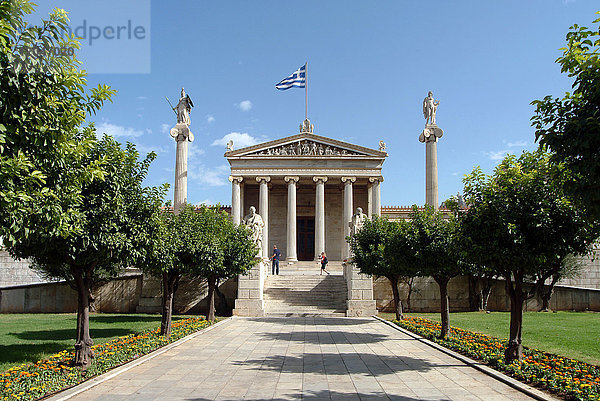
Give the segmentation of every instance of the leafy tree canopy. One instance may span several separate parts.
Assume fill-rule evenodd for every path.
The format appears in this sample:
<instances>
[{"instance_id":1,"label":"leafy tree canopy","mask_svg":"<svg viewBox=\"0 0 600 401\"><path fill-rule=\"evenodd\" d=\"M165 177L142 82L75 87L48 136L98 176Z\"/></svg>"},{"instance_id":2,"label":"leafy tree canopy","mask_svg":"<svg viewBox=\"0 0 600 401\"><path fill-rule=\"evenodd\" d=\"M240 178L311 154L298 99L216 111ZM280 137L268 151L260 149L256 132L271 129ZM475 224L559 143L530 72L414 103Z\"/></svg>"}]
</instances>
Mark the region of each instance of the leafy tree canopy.
<instances>
[{"instance_id":1,"label":"leafy tree canopy","mask_svg":"<svg viewBox=\"0 0 600 401\"><path fill-rule=\"evenodd\" d=\"M546 146L552 151L551 162L557 165L564 164L567 170L562 172L560 179L567 190L576 196L577 201L585 208L590 218L600 222L600 151L600 77L600 18L593 21L594 27L588 28L574 24L566 36L567 46L563 49L563 55L555 61L561 65L561 71L574 79L572 93L568 93L561 99L547 96L543 99L532 102L536 108L536 112L532 119L532 124L536 130L536 138L542 146Z\"/></svg>"},{"instance_id":2,"label":"leafy tree canopy","mask_svg":"<svg viewBox=\"0 0 600 401\"><path fill-rule=\"evenodd\" d=\"M33 231L45 231L47 235L59 235L65 237L81 229L82 217L79 206L82 201L81 185L103 175L96 161L88 164L80 162L92 147L95 138L92 129L81 129L88 115L95 113L115 92L103 84L86 93L85 72L79 69L79 62L67 52L57 57L54 52L36 52L36 49L63 49L75 51L80 44L66 33L68 19L65 10L56 9L38 26L28 26L23 19L35 9L29 0L10 0L0 2L0 235L9 246L29 237Z\"/></svg>"}]
</instances>

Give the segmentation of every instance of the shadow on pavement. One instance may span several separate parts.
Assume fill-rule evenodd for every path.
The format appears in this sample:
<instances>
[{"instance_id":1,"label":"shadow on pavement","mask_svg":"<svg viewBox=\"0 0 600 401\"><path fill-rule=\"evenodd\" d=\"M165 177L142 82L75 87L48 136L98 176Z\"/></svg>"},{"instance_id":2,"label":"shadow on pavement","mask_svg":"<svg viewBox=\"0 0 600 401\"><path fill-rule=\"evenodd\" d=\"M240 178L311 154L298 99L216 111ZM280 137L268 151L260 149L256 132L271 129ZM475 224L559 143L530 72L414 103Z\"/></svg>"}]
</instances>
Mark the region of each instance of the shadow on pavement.
<instances>
[{"instance_id":1,"label":"shadow on pavement","mask_svg":"<svg viewBox=\"0 0 600 401\"><path fill-rule=\"evenodd\" d=\"M378 400L387 399L395 401L417 401L421 399L404 396L386 394L384 393L344 393L335 391L323 390L317 391L308 391L285 394L282 398L266 396L268 397L245 397L244 400L263 401L291 400L336 400ZM201 398L186 398L187 401L206 401L213 400L213 398ZM229 400L237 400L238 398L233 397ZM446 401L446 399L442 399L439 401ZM225 400L228 398L222 398Z\"/></svg>"},{"instance_id":2,"label":"shadow on pavement","mask_svg":"<svg viewBox=\"0 0 600 401\"><path fill-rule=\"evenodd\" d=\"M258 334L268 340L275 340L319 344L364 344L375 343L390 339L390 336L373 333L352 333L340 331L326 331L322 332L316 331L301 331L297 332L283 332L275 333L271 332L263 333Z\"/></svg>"},{"instance_id":3,"label":"shadow on pavement","mask_svg":"<svg viewBox=\"0 0 600 401\"><path fill-rule=\"evenodd\" d=\"M300 374L313 373L331 375L338 375L359 374L377 376L406 371L426 372L434 368L454 366L463 366L462 364L450 365L433 364L422 360L409 357L386 356L362 353L305 353L302 357L297 357L282 355L269 356L264 359L249 360L232 362L239 366L247 366L254 365L253 370L270 370L285 373L296 373Z\"/></svg>"}]
</instances>

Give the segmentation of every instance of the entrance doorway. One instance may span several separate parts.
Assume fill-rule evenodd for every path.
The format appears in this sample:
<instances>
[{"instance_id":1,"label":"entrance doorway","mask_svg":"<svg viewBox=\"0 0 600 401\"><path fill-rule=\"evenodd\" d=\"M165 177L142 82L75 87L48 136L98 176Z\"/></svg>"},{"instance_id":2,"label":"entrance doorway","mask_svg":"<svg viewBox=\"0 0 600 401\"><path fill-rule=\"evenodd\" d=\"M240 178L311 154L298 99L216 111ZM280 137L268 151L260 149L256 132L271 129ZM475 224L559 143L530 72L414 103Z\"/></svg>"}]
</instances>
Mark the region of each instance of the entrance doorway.
<instances>
[{"instance_id":1,"label":"entrance doorway","mask_svg":"<svg viewBox=\"0 0 600 401\"><path fill-rule=\"evenodd\" d=\"M298 260L303 261L312 261L315 257L315 217L302 216L297 218L297 232Z\"/></svg>"}]
</instances>

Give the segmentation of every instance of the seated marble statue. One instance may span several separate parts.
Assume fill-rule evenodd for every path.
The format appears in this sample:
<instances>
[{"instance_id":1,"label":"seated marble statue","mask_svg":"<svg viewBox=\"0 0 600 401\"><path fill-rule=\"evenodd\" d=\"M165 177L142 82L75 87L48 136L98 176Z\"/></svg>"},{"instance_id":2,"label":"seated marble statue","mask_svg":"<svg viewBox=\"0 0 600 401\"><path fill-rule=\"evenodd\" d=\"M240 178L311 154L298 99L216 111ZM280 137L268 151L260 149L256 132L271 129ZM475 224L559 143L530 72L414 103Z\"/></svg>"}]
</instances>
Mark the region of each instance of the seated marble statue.
<instances>
[{"instance_id":1,"label":"seated marble statue","mask_svg":"<svg viewBox=\"0 0 600 401\"><path fill-rule=\"evenodd\" d=\"M367 218L367 215L363 213L363 209L359 207L356 209L356 213L352 216L352 220L353 221L349 222L351 234L352 235L356 234L363 227L364 223Z\"/></svg>"},{"instance_id":2,"label":"seated marble statue","mask_svg":"<svg viewBox=\"0 0 600 401\"><path fill-rule=\"evenodd\" d=\"M251 231L252 235L252 239L258 248L259 257L262 249L262 237L264 222L261 216L256 213L256 209L253 205L249 209L249 214L244 217L243 222Z\"/></svg>"}]
</instances>

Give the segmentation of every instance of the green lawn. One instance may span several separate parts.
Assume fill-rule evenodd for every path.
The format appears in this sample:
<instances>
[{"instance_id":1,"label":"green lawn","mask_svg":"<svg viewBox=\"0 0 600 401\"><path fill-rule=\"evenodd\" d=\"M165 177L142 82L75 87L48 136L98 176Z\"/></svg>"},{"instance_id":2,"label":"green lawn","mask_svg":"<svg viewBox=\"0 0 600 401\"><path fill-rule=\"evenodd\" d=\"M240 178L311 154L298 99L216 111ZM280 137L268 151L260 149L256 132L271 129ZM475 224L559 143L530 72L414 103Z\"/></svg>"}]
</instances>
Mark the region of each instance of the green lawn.
<instances>
[{"instance_id":1,"label":"green lawn","mask_svg":"<svg viewBox=\"0 0 600 401\"><path fill-rule=\"evenodd\" d=\"M26 362L34 362L65 349L73 349L76 327L76 314L0 314L0 373L13 366ZM90 318L90 333L95 344L102 343L114 338L150 329L154 329L160 326L160 315L136 314L92 314ZM186 317L173 317L174 321Z\"/></svg>"},{"instance_id":2,"label":"green lawn","mask_svg":"<svg viewBox=\"0 0 600 401\"><path fill-rule=\"evenodd\" d=\"M534 348L594 364L600 365L600 313L568 312L549 313L537 312L524 312L523 344L530 348ZM500 338L507 338L509 333L510 314L506 312L493 312L488 314L481 312L450 313L450 325ZM440 321L440 313L411 313L405 315L420 317ZM380 313L381 318L393 319L395 314L387 313Z\"/></svg>"}]
</instances>

